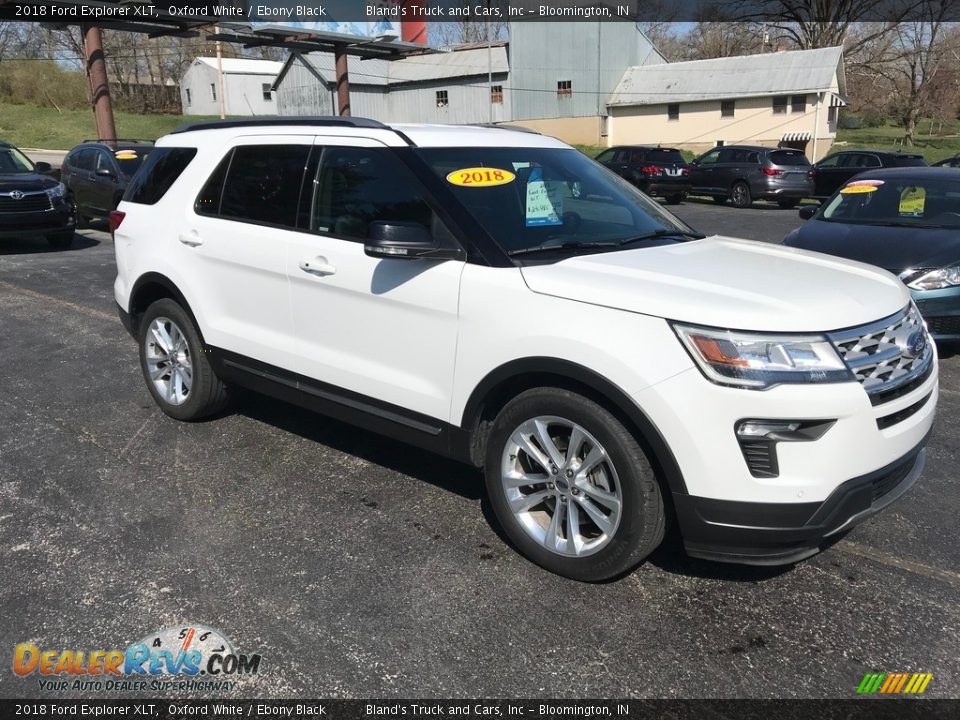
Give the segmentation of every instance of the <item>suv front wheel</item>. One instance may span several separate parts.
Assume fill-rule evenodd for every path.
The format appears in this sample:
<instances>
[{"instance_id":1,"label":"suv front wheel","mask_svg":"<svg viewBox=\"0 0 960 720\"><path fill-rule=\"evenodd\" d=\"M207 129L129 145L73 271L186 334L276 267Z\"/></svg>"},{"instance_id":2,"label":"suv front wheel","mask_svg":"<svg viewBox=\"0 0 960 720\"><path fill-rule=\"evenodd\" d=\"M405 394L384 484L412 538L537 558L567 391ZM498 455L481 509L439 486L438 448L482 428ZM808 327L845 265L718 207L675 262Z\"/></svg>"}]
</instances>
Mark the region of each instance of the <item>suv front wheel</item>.
<instances>
[{"instance_id":1,"label":"suv front wheel","mask_svg":"<svg viewBox=\"0 0 960 720\"><path fill-rule=\"evenodd\" d=\"M191 318L177 302L166 297L149 305L140 322L140 352L141 368L148 388L155 401L167 416L186 421L198 420L216 413L226 405L227 397L225 386L214 372L205 353L202 342Z\"/></svg>"},{"instance_id":2,"label":"suv front wheel","mask_svg":"<svg viewBox=\"0 0 960 720\"><path fill-rule=\"evenodd\" d=\"M553 572L580 581L595 582L617 577L637 565L658 546L664 536L665 514L660 490L648 460L632 434L607 410L582 395L556 388L540 388L524 392L507 404L497 417L486 448L485 475L490 502L507 536L528 559Z\"/></svg>"}]
</instances>

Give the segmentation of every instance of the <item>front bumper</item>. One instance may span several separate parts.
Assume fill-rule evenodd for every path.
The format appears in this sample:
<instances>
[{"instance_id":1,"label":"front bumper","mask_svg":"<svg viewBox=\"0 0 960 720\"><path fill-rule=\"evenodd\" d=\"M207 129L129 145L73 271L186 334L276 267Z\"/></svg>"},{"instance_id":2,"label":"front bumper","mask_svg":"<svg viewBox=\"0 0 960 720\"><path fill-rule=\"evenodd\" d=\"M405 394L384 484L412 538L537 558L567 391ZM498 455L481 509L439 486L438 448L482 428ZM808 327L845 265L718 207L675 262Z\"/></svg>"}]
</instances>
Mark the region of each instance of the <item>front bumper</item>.
<instances>
[{"instance_id":1,"label":"front bumper","mask_svg":"<svg viewBox=\"0 0 960 720\"><path fill-rule=\"evenodd\" d=\"M754 503L719 500L674 493L673 498L687 553L692 556L717 561L759 565L779 565L797 562L815 554L839 535L861 521L879 512L903 495L918 480L924 466L926 439L902 457L882 468L843 483L822 503Z\"/></svg>"},{"instance_id":2,"label":"front bumper","mask_svg":"<svg viewBox=\"0 0 960 720\"><path fill-rule=\"evenodd\" d=\"M929 332L936 341L960 341L960 287L951 287L935 290L911 291L916 304L928 327Z\"/></svg>"},{"instance_id":3,"label":"front bumper","mask_svg":"<svg viewBox=\"0 0 960 720\"><path fill-rule=\"evenodd\" d=\"M12 213L8 212L0 213L0 237L29 237L42 236L74 228L74 217L71 204L64 202L56 202L51 209L41 211Z\"/></svg>"}]
</instances>

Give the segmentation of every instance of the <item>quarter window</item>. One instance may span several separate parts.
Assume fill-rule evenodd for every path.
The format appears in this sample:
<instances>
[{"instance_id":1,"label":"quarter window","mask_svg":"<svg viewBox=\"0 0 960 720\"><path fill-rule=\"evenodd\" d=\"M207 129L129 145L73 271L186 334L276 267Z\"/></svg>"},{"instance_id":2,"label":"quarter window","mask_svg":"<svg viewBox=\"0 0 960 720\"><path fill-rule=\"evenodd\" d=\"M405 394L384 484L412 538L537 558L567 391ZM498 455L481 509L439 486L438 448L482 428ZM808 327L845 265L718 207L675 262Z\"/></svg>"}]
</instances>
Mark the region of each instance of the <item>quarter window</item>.
<instances>
[{"instance_id":1,"label":"quarter window","mask_svg":"<svg viewBox=\"0 0 960 720\"><path fill-rule=\"evenodd\" d=\"M310 150L308 145L251 145L236 147L224 182L219 214L224 217L248 222L295 228L301 185Z\"/></svg>"},{"instance_id":2,"label":"quarter window","mask_svg":"<svg viewBox=\"0 0 960 720\"><path fill-rule=\"evenodd\" d=\"M124 196L124 201L151 205L159 201L193 159L198 151L194 148L161 147L153 149L144 161L139 171L134 176Z\"/></svg>"},{"instance_id":3,"label":"quarter window","mask_svg":"<svg viewBox=\"0 0 960 720\"><path fill-rule=\"evenodd\" d=\"M368 238L370 225L375 222L416 223L436 232L438 226L432 210L417 190L414 181L403 166L390 156L380 151L362 148L333 147L323 151L314 192L310 225L311 230L351 239L362 240Z\"/></svg>"}]
</instances>

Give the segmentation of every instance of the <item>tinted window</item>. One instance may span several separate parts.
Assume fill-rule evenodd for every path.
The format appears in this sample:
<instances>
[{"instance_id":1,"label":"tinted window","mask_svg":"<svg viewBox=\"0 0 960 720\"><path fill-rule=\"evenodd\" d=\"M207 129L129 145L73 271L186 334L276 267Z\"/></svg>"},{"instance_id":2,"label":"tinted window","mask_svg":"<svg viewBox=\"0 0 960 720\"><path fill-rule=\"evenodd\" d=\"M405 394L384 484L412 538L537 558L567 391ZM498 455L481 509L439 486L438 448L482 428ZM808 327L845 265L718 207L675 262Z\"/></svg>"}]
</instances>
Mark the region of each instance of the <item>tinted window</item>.
<instances>
[{"instance_id":1,"label":"tinted window","mask_svg":"<svg viewBox=\"0 0 960 720\"><path fill-rule=\"evenodd\" d=\"M197 152L195 148L157 148L152 151L143 165L140 172L132 180L124 196L124 201L152 205L159 201L193 159Z\"/></svg>"},{"instance_id":2,"label":"tinted window","mask_svg":"<svg viewBox=\"0 0 960 720\"><path fill-rule=\"evenodd\" d=\"M612 161L617 151L614 149L610 149L605 151L595 158L599 162L603 163Z\"/></svg>"},{"instance_id":3,"label":"tinted window","mask_svg":"<svg viewBox=\"0 0 960 720\"><path fill-rule=\"evenodd\" d=\"M96 151L95 160L95 170L100 170L105 169L115 173L115 167L108 154L104 151Z\"/></svg>"},{"instance_id":4,"label":"tinted window","mask_svg":"<svg viewBox=\"0 0 960 720\"><path fill-rule=\"evenodd\" d=\"M309 145L276 145L254 146L239 146L234 149L233 158L226 176L220 206L220 216L236 219L294 228L302 180L310 149Z\"/></svg>"},{"instance_id":5,"label":"tinted window","mask_svg":"<svg viewBox=\"0 0 960 720\"><path fill-rule=\"evenodd\" d=\"M703 165L709 164L713 164L718 162L719 156L722 151L720 150L712 150L700 157L697 162Z\"/></svg>"},{"instance_id":6,"label":"tinted window","mask_svg":"<svg viewBox=\"0 0 960 720\"><path fill-rule=\"evenodd\" d=\"M79 151L78 152L75 157L74 166L79 169L93 172L97 153L96 149L86 148Z\"/></svg>"},{"instance_id":7,"label":"tinted window","mask_svg":"<svg viewBox=\"0 0 960 720\"><path fill-rule=\"evenodd\" d=\"M872 179L852 181L829 201L823 212L822 219L828 221L863 224L874 224L883 225L892 223L930 227L960 228L960 182L932 178L910 179L891 178L882 180ZM898 241L907 242L920 236L907 234L899 237Z\"/></svg>"},{"instance_id":8,"label":"tinted window","mask_svg":"<svg viewBox=\"0 0 960 720\"><path fill-rule=\"evenodd\" d=\"M824 159L817 163L817 167L820 168L837 167L842 156L834 154Z\"/></svg>"},{"instance_id":9,"label":"tinted window","mask_svg":"<svg viewBox=\"0 0 960 720\"><path fill-rule=\"evenodd\" d=\"M770 159L774 164L784 166L803 166L811 164L803 152L795 151L777 150L770 153Z\"/></svg>"},{"instance_id":10,"label":"tinted window","mask_svg":"<svg viewBox=\"0 0 960 720\"><path fill-rule=\"evenodd\" d=\"M671 148L653 148L648 151L647 158L650 161L669 164L672 163L682 164L685 162L682 155L679 150Z\"/></svg>"},{"instance_id":11,"label":"tinted window","mask_svg":"<svg viewBox=\"0 0 960 720\"><path fill-rule=\"evenodd\" d=\"M717 162L722 163L729 163L736 162L737 151L734 149L725 149L720 151L719 156Z\"/></svg>"},{"instance_id":12,"label":"tinted window","mask_svg":"<svg viewBox=\"0 0 960 720\"><path fill-rule=\"evenodd\" d=\"M232 149L221 161L205 184L195 203L194 209L198 214L209 215L218 215L220 211L220 205L222 197L224 181L233 156Z\"/></svg>"},{"instance_id":13,"label":"tinted window","mask_svg":"<svg viewBox=\"0 0 960 720\"><path fill-rule=\"evenodd\" d=\"M904 157L896 159L895 165L903 167L924 167L928 165L925 159L921 157L914 156L912 157Z\"/></svg>"},{"instance_id":14,"label":"tinted window","mask_svg":"<svg viewBox=\"0 0 960 720\"><path fill-rule=\"evenodd\" d=\"M33 163L21 152L16 148L9 146L0 147L0 173L11 174L21 174L30 173L34 171Z\"/></svg>"},{"instance_id":15,"label":"tinted window","mask_svg":"<svg viewBox=\"0 0 960 720\"><path fill-rule=\"evenodd\" d=\"M858 167L862 167L861 158L860 154L856 153L849 153L840 157L839 162L839 167L849 168Z\"/></svg>"},{"instance_id":16,"label":"tinted window","mask_svg":"<svg viewBox=\"0 0 960 720\"><path fill-rule=\"evenodd\" d=\"M323 151L312 205L311 230L349 238L366 239L370 223L377 221L416 223L432 229L434 220L432 210L418 192L406 169L395 159L383 151L360 148L328 148Z\"/></svg>"}]
</instances>

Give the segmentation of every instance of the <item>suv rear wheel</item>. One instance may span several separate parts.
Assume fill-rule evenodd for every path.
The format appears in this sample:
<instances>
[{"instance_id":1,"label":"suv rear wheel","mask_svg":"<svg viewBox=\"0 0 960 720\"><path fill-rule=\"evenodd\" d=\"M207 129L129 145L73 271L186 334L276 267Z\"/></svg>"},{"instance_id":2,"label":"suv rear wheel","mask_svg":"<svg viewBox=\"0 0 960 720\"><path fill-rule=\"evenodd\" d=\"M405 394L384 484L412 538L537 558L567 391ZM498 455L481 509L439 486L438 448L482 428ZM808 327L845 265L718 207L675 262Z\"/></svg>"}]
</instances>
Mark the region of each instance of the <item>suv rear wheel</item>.
<instances>
[{"instance_id":1,"label":"suv rear wheel","mask_svg":"<svg viewBox=\"0 0 960 720\"><path fill-rule=\"evenodd\" d=\"M749 186L746 182L738 181L732 187L730 193L730 198L731 202L735 207L742 208L746 208L752 206L752 198Z\"/></svg>"},{"instance_id":2,"label":"suv rear wheel","mask_svg":"<svg viewBox=\"0 0 960 720\"><path fill-rule=\"evenodd\" d=\"M189 315L174 300L163 298L149 305L140 322L140 352L141 368L149 391L164 413L175 419L189 421L201 419L219 411L226 405L227 397L225 386L215 374L208 360L198 333Z\"/></svg>"},{"instance_id":3,"label":"suv rear wheel","mask_svg":"<svg viewBox=\"0 0 960 720\"><path fill-rule=\"evenodd\" d=\"M487 445L485 472L487 489L492 506L507 536L526 557L548 570L576 580L593 582L611 579L635 567L660 544L664 534L665 514L659 487L646 456L630 432L608 411L583 396L558 388L540 388L524 392L507 404L497 417Z\"/></svg>"}]
</instances>

